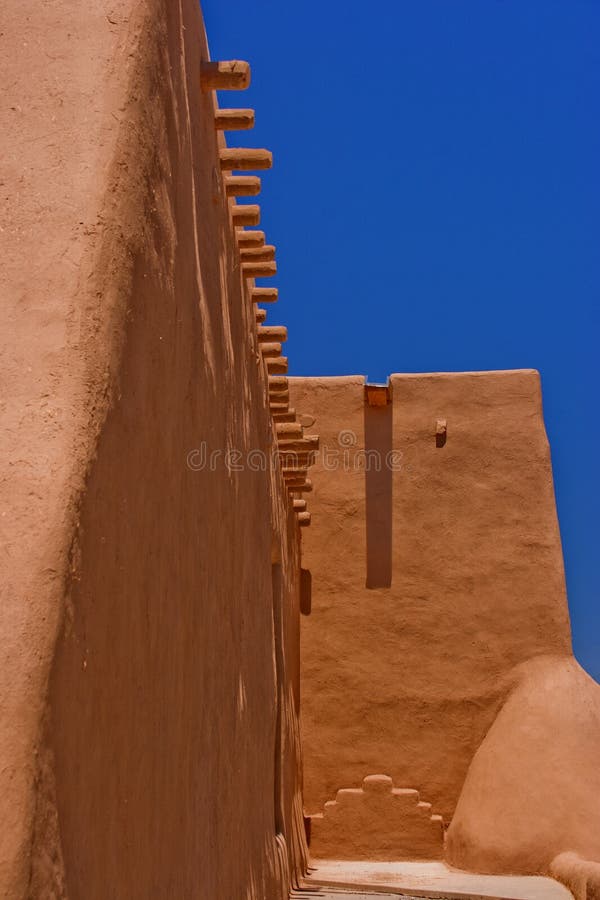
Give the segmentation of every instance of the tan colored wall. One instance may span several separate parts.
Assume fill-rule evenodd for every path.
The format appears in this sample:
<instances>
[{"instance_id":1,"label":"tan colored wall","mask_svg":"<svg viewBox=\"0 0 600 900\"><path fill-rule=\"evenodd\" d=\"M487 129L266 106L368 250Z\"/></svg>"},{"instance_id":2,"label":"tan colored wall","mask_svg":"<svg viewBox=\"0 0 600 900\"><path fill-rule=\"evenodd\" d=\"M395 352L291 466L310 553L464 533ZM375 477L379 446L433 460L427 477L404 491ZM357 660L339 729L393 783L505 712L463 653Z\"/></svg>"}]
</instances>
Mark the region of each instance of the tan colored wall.
<instances>
[{"instance_id":1,"label":"tan colored wall","mask_svg":"<svg viewBox=\"0 0 600 900\"><path fill-rule=\"evenodd\" d=\"M8 464L2 475L5 541L5 585L1 608L0 889L1 896L140 897L278 898L286 895L289 864L302 866L298 715L298 532L281 489L265 472L192 471L186 463L188 453L206 440L210 448L269 448L271 429L252 333L251 308L244 297L220 184L211 95L199 94L199 62L207 54L200 15L194 0L87 4L77 0L60 0L50 6L12 1L4 11L10 145L6 189L11 198L3 261L11 333L2 364L10 401L2 424Z\"/></svg>"},{"instance_id":2,"label":"tan colored wall","mask_svg":"<svg viewBox=\"0 0 600 900\"><path fill-rule=\"evenodd\" d=\"M572 877L575 873L589 879L594 888L575 891L576 897L595 900L600 881L600 686L585 673L574 658L538 657L520 666L517 685L507 700L472 761L447 838L447 855L451 863L459 867L491 872L551 873L573 889ZM573 867L572 853L581 857Z\"/></svg>"},{"instance_id":3,"label":"tan colored wall","mask_svg":"<svg viewBox=\"0 0 600 900\"><path fill-rule=\"evenodd\" d=\"M444 829L442 817L433 813L429 803L421 801L418 790L394 788L392 778L377 774L364 777L361 787L340 789L335 800L326 802L322 814L312 816L310 822L310 856L321 859L376 860L421 860L442 859L444 851Z\"/></svg>"},{"instance_id":4,"label":"tan colored wall","mask_svg":"<svg viewBox=\"0 0 600 900\"><path fill-rule=\"evenodd\" d=\"M291 379L292 404L312 416L323 447L340 451L346 445L351 470L357 453L365 449L365 425L370 449L401 452L399 471L370 483L372 506L367 517L365 471L324 471L322 454L311 475L316 490L311 500L313 523L303 544L303 565L312 571L312 614L302 620L302 700L306 808L316 814L339 788L359 787L364 776L380 772L390 775L397 787L416 788L448 822L453 813L471 760L517 676L513 667L542 653L568 657L572 651L548 444L543 423L538 374L527 370L511 372L392 376L393 407L365 411L362 377ZM367 546L375 584L384 584L388 558L391 562L391 587L367 588ZM447 441L444 447L436 447L436 420L447 419Z\"/></svg>"}]
</instances>

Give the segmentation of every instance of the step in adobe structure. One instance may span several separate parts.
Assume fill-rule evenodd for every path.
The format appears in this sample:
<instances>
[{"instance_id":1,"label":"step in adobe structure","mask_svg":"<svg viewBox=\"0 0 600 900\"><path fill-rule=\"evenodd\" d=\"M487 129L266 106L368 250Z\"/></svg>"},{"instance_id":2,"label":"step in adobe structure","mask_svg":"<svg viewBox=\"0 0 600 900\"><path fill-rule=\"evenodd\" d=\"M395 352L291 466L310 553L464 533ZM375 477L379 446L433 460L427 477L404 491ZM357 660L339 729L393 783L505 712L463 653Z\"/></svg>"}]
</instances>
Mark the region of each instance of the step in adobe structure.
<instances>
[{"instance_id":1,"label":"step in adobe structure","mask_svg":"<svg viewBox=\"0 0 600 900\"><path fill-rule=\"evenodd\" d=\"M362 787L338 790L335 801L326 801L323 814L312 815L310 822L310 846L311 856L318 859L386 860L394 859L442 859L444 849L444 828L442 816L433 814L431 804L420 800L419 790L394 787L391 777L379 773L363 778Z\"/></svg>"}]
</instances>

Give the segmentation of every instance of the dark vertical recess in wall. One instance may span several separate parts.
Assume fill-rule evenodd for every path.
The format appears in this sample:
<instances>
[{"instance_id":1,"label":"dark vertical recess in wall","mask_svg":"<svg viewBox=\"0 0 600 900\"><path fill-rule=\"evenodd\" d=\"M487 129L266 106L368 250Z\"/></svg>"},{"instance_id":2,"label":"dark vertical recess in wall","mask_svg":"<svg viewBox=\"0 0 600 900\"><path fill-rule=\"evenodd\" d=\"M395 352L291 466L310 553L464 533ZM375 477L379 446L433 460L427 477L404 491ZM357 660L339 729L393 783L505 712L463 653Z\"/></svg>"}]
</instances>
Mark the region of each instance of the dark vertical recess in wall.
<instances>
[{"instance_id":1,"label":"dark vertical recess in wall","mask_svg":"<svg viewBox=\"0 0 600 900\"><path fill-rule=\"evenodd\" d=\"M281 564L272 564L273 621L274 626L276 694L276 701L277 705L274 756L274 822L276 834L285 834L285 823L283 807L282 737L283 680L284 676L282 604L283 600L282 573Z\"/></svg>"},{"instance_id":2,"label":"dark vertical recess in wall","mask_svg":"<svg viewBox=\"0 0 600 900\"><path fill-rule=\"evenodd\" d=\"M300 613L306 616L310 615L312 604L312 577L310 571L302 568L300 572Z\"/></svg>"},{"instance_id":3,"label":"dark vertical recess in wall","mask_svg":"<svg viewBox=\"0 0 600 900\"><path fill-rule=\"evenodd\" d=\"M365 395L364 418L365 452L366 530L367 554L367 565L366 588L386 588L392 585L392 470L388 462L388 455L392 448L393 403L389 402L381 406L370 406Z\"/></svg>"}]
</instances>

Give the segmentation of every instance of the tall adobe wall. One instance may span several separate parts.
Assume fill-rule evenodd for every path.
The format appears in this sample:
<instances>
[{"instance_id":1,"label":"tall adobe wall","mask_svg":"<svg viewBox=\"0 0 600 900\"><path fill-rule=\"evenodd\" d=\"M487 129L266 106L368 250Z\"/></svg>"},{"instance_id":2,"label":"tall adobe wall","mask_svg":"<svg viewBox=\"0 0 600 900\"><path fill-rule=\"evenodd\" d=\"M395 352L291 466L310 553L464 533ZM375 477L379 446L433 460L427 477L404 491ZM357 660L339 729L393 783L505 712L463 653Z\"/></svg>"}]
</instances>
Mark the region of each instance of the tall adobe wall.
<instances>
[{"instance_id":1,"label":"tall adobe wall","mask_svg":"<svg viewBox=\"0 0 600 900\"><path fill-rule=\"evenodd\" d=\"M416 789L450 827L445 853L458 866L482 871L547 872L555 855L572 849L588 859L600 859L600 782L596 763L600 749L600 689L573 660L549 450L543 422L538 373L525 371L392 375L389 388L366 388L362 377L290 379L292 402L312 418L322 440L314 470L313 524L303 547L303 565L312 575L311 612L302 620L301 653L305 804L308 813L328 819L333 799L356 793L366 775L386 774L398 788Z\"/></svg>"},{"instance_id":2,"label":"tall adobe wall","mask_svg":"<svg viewBox=\"0 0 600 900\"><path fill-rule=\"evenodd\" d=\"M305 797L308 810L314 813L341 788L358 787L366 774L386 772L398 787L416 787L448 822L454 811L469 763L509 688L512 667L537 654L570 654L570 632L548 446L543 424L537 373L523 372L391 376L391 403L377 408L367 405L363 377L291 379L292 402L315 419L322 449L314 471L313 527L306 537L302 564L312 572L312 613L302 620L302 679L305 750ZM364 451L379 453L383 471L365 473ZM446 420L446 445L437 447L436 425ZM388 469L384 459L391 450L395 455Z\"/></svg>"},{"instance_id":3,"label":"tall adobe wall","mask_svg":"<svg viewBox=\"0 0 600 900\"><path fill-rule=\"evenodd\" d=\"M0 895L4 897L139 898L158 897L287 898L289 872L302 868L304 851L299 786L298 672L298 527L279 476L263 471L200 470L187 464L188 454L205 441L209 449L269 449L273 436L251 305L245 295L221 178L214 121L214 93L200 93L200 63L208 54L197 2L61 0L48 4L8 0L3 11L3 135L7 141L3 191L8 199L1 254L8 323L3 335L2 472L3 591L0 606Z\"/></svg>"}]
</instances>

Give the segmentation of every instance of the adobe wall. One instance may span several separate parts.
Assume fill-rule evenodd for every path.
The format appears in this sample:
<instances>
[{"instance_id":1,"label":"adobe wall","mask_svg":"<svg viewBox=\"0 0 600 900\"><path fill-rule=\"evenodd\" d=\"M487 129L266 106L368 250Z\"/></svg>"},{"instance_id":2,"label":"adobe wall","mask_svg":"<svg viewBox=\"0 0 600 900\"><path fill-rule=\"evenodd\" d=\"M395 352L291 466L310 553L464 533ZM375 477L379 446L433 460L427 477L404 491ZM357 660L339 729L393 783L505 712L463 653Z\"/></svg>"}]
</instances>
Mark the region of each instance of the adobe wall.
<instances>
[{"instance_id":1,"label":"adobe wall","mask_svg":"<svg viewBox=\"0 0 600 900\"><path fill-rule=\"evenodd\" d=\"M543 422L538 373L523 371L391 376L393 402L381 408L366 406L363 377L290 379L292 403L315 419L313 429L321 435L321 453L311 475L315 489L311 504L313 523L303 544L303 565L312 572L312 612L302 619L302 709L306 809L319 814L340 788L358 788L366 775L386 773L398 788L415 788L448 823L452 816L471 761L508 692L517 682L516 665L544 653L566 658L571 655L570 630L548 445ZM392 471L364 473L364 449L385 455L393 450ZM447 421L445 444L435 429Z\"/></svg>"},{"instance_id":2,"label":"adobe wall","mask_svg":"<svg viewBox=\"0 0 600 900\"><path fill-rule=\"evenodd\" d=\"M2 410L2 498L5 578L0 613L0 892L1 896L140 897L280 898L287 895L289 869L304 863L299 784L298 675L298 530L281 485L265 471L193 470L187 454L206 440L209 449L269 449L273 432L265 399L264 369L257 362L252 308L244 295L220 178L211 93L200 94L199 63L208 53L195 0L106 3L64 0L48 5L11 0L3 11L5 104L3 132L9 139L4 190L10 200L1 256L9 325L2 361L8 407Z\"/></svg>"},{"instance_id":3,"label":"adobe wall","mask_svg":"<svg viewBox=\"0 0 600 900\"><path fill-rule=\"evenodd\" d=\"M531 659L519 666L518 681L474 756L447 836L446 856L453 865L478 871L537 873L548 873L564 882L579 900L595 900L600 885L600 687L571 656L559 658L543 656ZM579 883L575 890L574 875Z\"/></svg>"}]
</instances>

